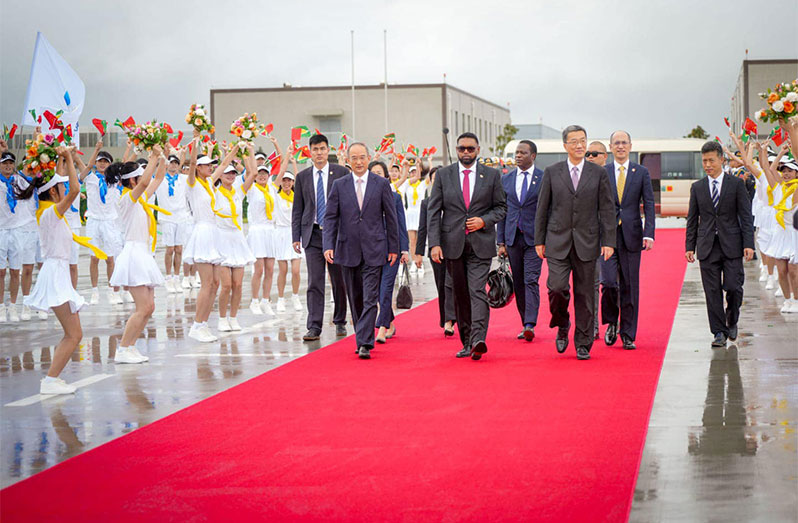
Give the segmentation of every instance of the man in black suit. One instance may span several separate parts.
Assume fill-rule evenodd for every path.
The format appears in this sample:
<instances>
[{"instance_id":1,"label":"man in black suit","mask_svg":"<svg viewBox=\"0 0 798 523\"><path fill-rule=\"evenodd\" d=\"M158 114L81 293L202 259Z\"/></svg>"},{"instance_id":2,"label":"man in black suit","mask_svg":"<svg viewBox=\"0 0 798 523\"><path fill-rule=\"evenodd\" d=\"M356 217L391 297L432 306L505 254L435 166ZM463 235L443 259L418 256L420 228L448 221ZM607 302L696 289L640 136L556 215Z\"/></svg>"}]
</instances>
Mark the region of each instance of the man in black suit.
<instances>
[{"instance_id":1,"label":"man in black suit","mask_svg":"<svg viewBox=\"0 0 798 523\"><path fill-rule=\"evenodd\" d=\"M374 347L378 300L383 267L387 262L392 265L396 262L399 251L399 238L395 199L388 180L368 171L369 155L367 146L359 141L349 145L347 153L352 173L333 181L325 216L323 235L324 255L327 262L342 267L348 296L355 326L358 354L361 359L370 359L370 350Z\"/></svg>"},{"instance_id":2,"label":"man in black suit","mask_svg":"<svg viewBox=\"0 0 798 523\"><path fill-rule=\"evenodd\" d=\"M330 193L333 181L350 173L344 166L328 163L329 147L327 138L320 133L309 138L309 147L313 165L297 173L294 188L294 200L292 214L292 230L293 248L299 254L304 247L308 272L307 303L308 312L307 325L308 331L303 337L304 341L318 340L321 334L325 301L325 267L329 271L334 301L333 321L336 326L336 335L346 337L346 296L344 282L340 266L329 264L324 260L322 231L327 199Z\"/></svg>"},{"instance_id":3,"label":"man in black suit","mask_svg":"<svg viewBox=\"0 0 798 523\"><path fill-rule=\"evenodd\" d=\"M441 263L445 258L453 283L455 314L463 349L457 353L457 358L469 357L478 361L487 350L486 340L489 311L485 287L492 259L496 254L496 234L495 225L506 215L506 198L498 171L480 164L476 161L480 150L477 135L467 132L459 136L457 142L458 163L438 169L428 201L428 236L433 263Z\"/></svg>"},{"instance_id":4,"label":"man in black suit","mask_svg":"<svg viewBox=\"0 0 798 523\"><path fill-rule=\"evenodd\" d=\"M652 250L654 243L655 221L655 201L648 168L629 160L632 143L628 132L620 130L610 134L610 146L614 161L605 166L613 191L617 225L616 240L617 248L609 259L601 262L602 297L601 301L602 323L608 325L605 335L605 343L609 346L614 344L619 333L625 350L634 350L638 322L639 304L639 274L642 250ZM641 221L640 212L642 202L645 219L645 224ZM620 315L620 331L618 325Z\"/></svg>"},{"instance_id":5,"label":"man in black suit","mask_svg":"<svg viewBox=\"0 0 798 523\"><path fill-rule=\"evenodd\" d=\"M701 147L702 164L707 176L691 185L686 234L686 260L691 263L695 262L697 250L711 331L714 336L712 347L724 347L729 339L736 340L738 332L739 309L742 302L744 278L743 260L748 261L752 259L754 251L754 243L751 207L744 181L734 176L723 173L723 147L715 141L708 141ZM727 305L724 311L724 290Z\"/></svg>"},{"instance_id":6,"label":"man in black suit","mask_svg":"<svg viewBox=\"0 0 798 523\"><path fill-rule=\"evenodd\" d=\"M570 299L569 278L573 272L575 315L576 325L574 339L578 359L587 361L593 343L594 313L595 308L594 287L596 261L600 254L607 261L614 251L616 231L615 211L610 183L606 170L585 160L587 137L585 129L577 124L565 128L561 136L569 159L545 168L539 194L535 225L535 240L538 256L547 259L549 273L547 283L549 294L549 307L552 315L550 327L558 327L556 346L558 352L563 353L567 347L570 322L568 307Z\"/></svg>"}]
</instances>

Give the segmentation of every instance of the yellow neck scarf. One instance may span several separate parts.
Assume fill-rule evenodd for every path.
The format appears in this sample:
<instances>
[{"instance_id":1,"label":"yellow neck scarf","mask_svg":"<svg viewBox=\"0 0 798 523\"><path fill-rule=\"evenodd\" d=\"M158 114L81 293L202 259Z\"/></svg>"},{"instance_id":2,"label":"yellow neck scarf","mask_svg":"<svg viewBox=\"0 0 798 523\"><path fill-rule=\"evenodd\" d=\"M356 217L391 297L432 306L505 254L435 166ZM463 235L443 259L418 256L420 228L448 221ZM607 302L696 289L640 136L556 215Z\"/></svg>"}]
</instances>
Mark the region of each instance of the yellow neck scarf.
<instances>
[{"instance_id":1,"label":"yellow neck scarf","mask_svg":"<svg viewBox=\"0 0 798 523\"><path fill-rule=\"evenodd\" d=\"M776 220L783 229L786 229L785 223L784 214L792 209L793 205L787 205L787 200L791 198L798 188L798 179L794 179L787 182L782 182L783 194L781 201L774 208L776 211Z\"/></svg>"},{"instance_id":2,"label":"yellow neck scarf","mask_svg":"<svg viewBox=\"0 0 798 523\"><path fill-rule=\"evenodd\" d=\"M196 175L195 180L203 187L210 197L211 201L211 208L214 214L222 218L230 218L233 216L223 214L217 211L215 207L215 198L213 190L210 187L207 181L203 179Z\"/></svg>"},{"instance_id":3,"label":"yellow neck scarf","mask_svg":"<svg viewBox=\"0 0 798 523\"><path fill-rule=\"evenodd\" d=\"M72 232L72 239L78 244L88 248L92 251L95 257L99 259L106 260L107 256L102 250L90 243L91 238L87 237L79 236ZM50 207L54 207L54 203L50 201L39 200L39 206L36 212L37 225L39 224L43 213L46 210ZM64 217L60 217L63 220L68 224ZM57 209L54 210L57 216Z\"/></svg>"},{"instance_id":4,"label":"yellow neck scarf","mask_svg":"<svg viewBox=\"0 0 798 523\"><path fill-rule=\"evenodd\" d=\"M241 231L241 227L238 221L238 215L236 209L234 198L235 192L235 188L227 189L221 184L218 189L221 194L226 197L228 201L230 206L230 211L231 213L228 217L218 213L216 213L218 216L223 217L231 218L235 226Z\"/></svg>"},{"instance_id":5,"label":"yellow neck scarf","mask_svg":"<svg viewBox=\"0 0 798 523\"><path fill-rule=\"evenodd\" d=\"M409 184L411 185L409 186L413 188L413 206L415 206L417 202L418 198L418 192L417 187L421 184L421 180L419 180L413 184Z\"/></svg>"},{"instance_id":6,"label":"yellow neck scarf","mask_svg":"<svg viewBox=\"0 0 798 523\"><path fill-rule=\"evenodd\" d=\"M148 203L143 195L138 198L137 203L141 205L148 217L148 230L149 234L152 238L152 251L154 252L156 248L157 230L157 223L154 215L152 211L155 210L165 215L171 215L171 212L158 206ZM127 195L132 191L128 187L123 190L122 196L132 198L132 196Z\"/></svg>"},{"instance_id":7,"label":"yellow neck scarf","mask_svg":"<svg viewBox=\"0 0 798 523\"><path fill-rule=\"evenodd\" d=\"M768 185L767 189L768 201L768 206L773 206L774 204L774 196L773 194L774 186L772 186Z\"/></svg>"},{"instance_id":8,"label":"yellow neck scarf","mask_svg":"<svg viewBox=\"0 0 798 523\"><path fill-rule=\"evenodd\" d=\"M265 202L265 209L266 215L268 220L272 220L272 214L274 207L274 201L267 186L265 187L255 183L252 185L257 188L263 195Z\"/></svg>"},{"instance_id":9,"label":"yellow neck scarf","mask_svg":"<svg viewBox=\"0 0 798 523\"><path fill-rule=\"evenodd\" d=\"M290 194L287 194L281 189L278 194L280 195L280 197L291 204L293 204L294 198L294 194L293 189Z\"/></svg>"}]
</instances>

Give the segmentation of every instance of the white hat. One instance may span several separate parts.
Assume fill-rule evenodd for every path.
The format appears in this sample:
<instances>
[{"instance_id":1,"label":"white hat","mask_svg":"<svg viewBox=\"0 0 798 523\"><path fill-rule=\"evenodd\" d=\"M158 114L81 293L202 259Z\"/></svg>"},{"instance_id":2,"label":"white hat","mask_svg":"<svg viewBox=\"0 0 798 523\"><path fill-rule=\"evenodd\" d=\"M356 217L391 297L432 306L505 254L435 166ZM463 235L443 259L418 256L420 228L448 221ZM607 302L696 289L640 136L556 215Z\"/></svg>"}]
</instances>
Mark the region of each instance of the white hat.
<instances>
[{"instance_id":1,"label":"white hat","mask_svg":"<svg viewBox=\"0 0 798 523\"><path fill-rule=\"evenodd\" d=\"M267 173L267 174L269 173L269 169L268 166L264 165L262 165L257 167L257 171L259 172L263 171Z\"/></svg>"},{"instance_id":2,"label":"white hat","mask_svg":"<svg viewBox=\"0 0 798 523\"><path fill-rule=\"evenodd\" d=\"M232 165L228 165L223 172L224 174L231 173L239 174L236 168Z\"/></svg>"},{"instance_id":3,"label":"white hat","mask_svg":"<svg viewBox=\"0 0 798 523\"><path fill-rule=\"evenodd\" d=\"M287 178L292 180L296 179L295 178L293 174L289 172L285 172L283 176L283 178Z\"/></svg>"},{"instance_id":4,"label":"white hat","mask_svg":"<svg viewBox=\"0 0 798 523\"><path fill-rule=\"evenodd\" d=\"M267 158L267 156L263 153L258 153L253 157L257 160L258 159L262 159L266 160Z\"/></svg>"},{"instance_id":5,"label":"white hat","mask_svg":"<svg viewBox=\"0 0 798 523\"><path fill-rule=\"evenodd\" d=\"M212 159L208 156L203 155L197 159L197 165L209 165L212 163Z\"/></svg>"}]
</instances>

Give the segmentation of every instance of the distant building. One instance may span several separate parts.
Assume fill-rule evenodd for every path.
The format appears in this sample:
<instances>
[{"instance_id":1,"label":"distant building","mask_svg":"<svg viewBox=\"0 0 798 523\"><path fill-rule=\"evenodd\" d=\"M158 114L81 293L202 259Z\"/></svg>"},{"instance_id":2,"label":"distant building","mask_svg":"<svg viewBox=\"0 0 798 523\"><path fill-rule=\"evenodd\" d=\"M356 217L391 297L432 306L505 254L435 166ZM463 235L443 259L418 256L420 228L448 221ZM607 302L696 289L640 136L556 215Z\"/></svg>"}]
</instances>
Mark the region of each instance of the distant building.
<instances>
[{"instance_id":1,"label":"distant building","mask_svg":"<svg viewBox=\"0 0 798 523\"><path fill-rule=\"evenodd\" d=\"M747 117L752 119L756 111L765 107L765 101L759 98L759 94L774 86L778 83L790 82L798 78L798 59L775 59L771 60L743 60L731 102L730 122L737 133ZM773 124L758 122L757 131L760 137L766 137L773 128Z\"/></svg>"},{"instance_id":2,"label":"distant building","mask_svg":"<svg viewBox=\"0 0 798 523\"><path fill-rule=\"evenodd\" d=\"M519 129L514 138L518 140L527 139L531 140L538 139L556 139L561 137L561 130L539 123L540 124L513 124Z\"/></svg>"}]
</instances>

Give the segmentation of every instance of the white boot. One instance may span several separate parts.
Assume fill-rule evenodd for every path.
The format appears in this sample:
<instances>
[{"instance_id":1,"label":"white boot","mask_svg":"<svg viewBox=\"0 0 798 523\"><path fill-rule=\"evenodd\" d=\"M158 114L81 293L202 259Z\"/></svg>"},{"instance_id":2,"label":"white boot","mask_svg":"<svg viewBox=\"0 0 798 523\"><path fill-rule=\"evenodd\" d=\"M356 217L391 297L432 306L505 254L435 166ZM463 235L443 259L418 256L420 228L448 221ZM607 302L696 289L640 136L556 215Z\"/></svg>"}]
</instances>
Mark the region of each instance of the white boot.
<instances>
[{"instance_id":1,"label":"white boot","mask_svg":"<svg viewBox=\"0 0 798 523\"><path fill-rule=\"evenodd\" d=\"M242 329L236 317L231 317L228 319L228 323L231 331L241 331Z\"/></svg>"},{"instance_id":2,"label":"white boot","mask_svg":"<svg viewBox=\"0 0 798 523\"><path fill-rule=\"evenodd\" d=\"M252 299L252 300L249 306L249 310L254 314L259 315L263 314L263 312L260 306L260 302L256 299Z\"/></svg>"},{"instance_id":3,"label":"white boot","mask_svg":"<svg viewBox=\"0 0 798 523\"><path fill-rule=\"evenodd\" d=\"M10 303L8 307L8 321L13 322L19 322L20 318L17 311L15 303Z\"/></svg>"},{"instance_id":4,"label":"white boot","mask_svg":"<svg viewBox=\"0 0 798 523\"><path fill-rule=\"evenodd\" d=\"M270 300L264 299L263 298L260 302L260 306L264 314L268 316L276 316L276 314L272 307Z\"/></svg>"},{"instance_id":5,"label":"white boot","mask_svg":"<svg viewBox=\"0 0 798 523\"><path fill-rule=\"evenodd\" d=\"M278 297L277 303L276 306L276 311L279 312L285 312L286 310L285 301L283 297Z\"/></svg>"},{"instance_id":6,"label":"white boot","mask_svg":"<svg viewBox=\"0 0 798 523\"><path fill-rule=\"evenodd\" d=\"M228 332L232 331L231 325L226 317L220 317L218 321L218 327L217 327L219 332Z\"/></svg>"}]
</instances>

